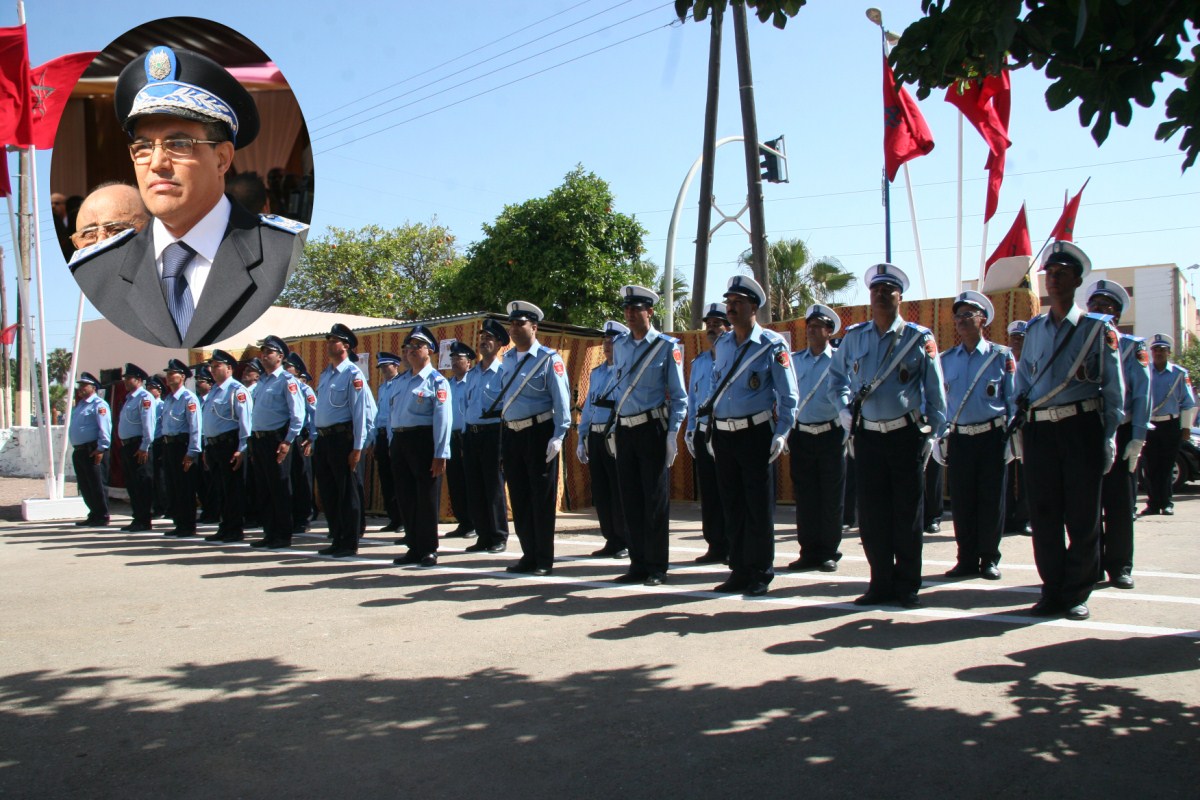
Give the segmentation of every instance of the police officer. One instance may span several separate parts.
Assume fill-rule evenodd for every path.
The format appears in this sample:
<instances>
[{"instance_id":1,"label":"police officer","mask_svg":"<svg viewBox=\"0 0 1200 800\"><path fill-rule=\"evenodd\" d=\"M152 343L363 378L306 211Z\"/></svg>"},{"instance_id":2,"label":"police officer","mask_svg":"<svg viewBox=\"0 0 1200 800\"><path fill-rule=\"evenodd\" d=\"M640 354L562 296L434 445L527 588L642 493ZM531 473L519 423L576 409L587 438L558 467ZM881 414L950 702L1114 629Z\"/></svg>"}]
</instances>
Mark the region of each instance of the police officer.
<instances>
[{"instance_id":1,"label":"police officer","mask_svg":"<svg viewBox=\"0 0 1200 800\"><path fill-rule=\"evenodd\" d=\"M121 442L120 458L131 505L132 521L120 530L128 532L142 532L152 530L151 516L153 497L153 467L151 449L155 434L155 400L143 384L149 379L148 374L135 364L127 363L122 375L127 394L119 416L117 435Z\"/></svg>"},{"instance_id":2,"label":"police officer","mask_svg":"<svg viewBox=\"0 0 1200 800\"><path fill-rule=\"evenodd\" d=\"M1115 438L1123 414L1124 386L1118 347L1118 335L1108 316L1084 312L1073 300L1092 264L1086 254L1072 242L1053 242L1041 261L1051 310L1029 321L1017 371L1018 419L1025 420L1020 432L1033 532L1035 561L1042 581L1042 596L1030 611L1035 616L1053 616L1064 612L1069 619L1082 620L1091 616L1087 604L1099 566L1098 531L1102 480L1117 456Z\"/></svg>"},{"instance_id":3,"label":"police officer","mask_svg":"<svg viewBox=\"0 0 1200 800\"><path fill-rule=\"evenodd\" d=\"M716 340L711 395L698 412L702 418L711 417L711 442L718 472L727 530L730 534L730 576L713 591L725 593L742 592L752 597L766 594L774 574L774 470L771 465L786 450L788 434L794 424L798 398L796 380L786 342L779 334L761 327L756 321L756 311L768 300L761 286L749 277L738 275L730 278L724 298L732 330Z\"/></svg>"},{"instance_id":4,"label":"police officer","mask_svg":"<svg viewBox=\"0 0 1200 800\"><path fill-rule=\"evenodd\" d=\"M1029 522L1028 500L1023 483L1024 466L1019 459L1013 458L1008 462L1005 513L1005 532L1031 536L1032 532ZM1013 320L1007 328L1007 343L1016 361L1020 360L1027 322L1023 320Z\"/></svg>"},{"instance_id":5,"label":"police officer","mask_svg":"<svg viewBox=\"0 0 1200 800\"><path fill-rule=\"evenodd\" d=\"M153 492L152 515L156 517L167 517L170 507L170 500L166 467L165 450L165 434L163 430L163 398L166 393L166 387L161 377L153 374L147 379L146 386L154 401L155 423L155 436L151 451L153 482Z\"/></svg>"},{"instance_id":6,"label":"police officer","mask_svg":"<svg viewBox=\"0 0 1200 800\"><path fill-rule=\"evenodd\" d=\"M984 338L983 329L995 319L992 301L977 291L960 292L952 306L956 331L962 343L941 355L948 421L947 435L936 442L932 457L947 468L954 507L954 530L957 547L957 564L945 574L949 577L968 577L979 575L988 580L998 580L1006 479L1007 427L1015 412L1014 378L1017 365L1009 350Z\"/></svg>"},{"instance_id":7,"label":"police officer","mask_svg":"<svg viewBox=\"0 0 1200 800\"><path fill-rule=\"evenodd\" d=\"M392 472L388 439L390 434L389 420L392 400L396 389L399 385L398 377L401 371L401 358L392 353L382 351L376 354L376 366L382 374L382 382L377 393L378 414L380 418L374 428L374 459L388 523L379 530L383 532L395 532L402 529L403 525Z\"/></svg>"},{"instance_id":8,"label":"police officer","mask_svg":"<svg viewBox=\"0 0 1200 800\"><path fill-rule=\"evenodd\" d=\"M88 509L88 517L75 523L78 527L103 527L109 524L107 489L108 455L111 444L112 423L109 405L97 394L100 384L91 373L82 372L78 380L77 403L73 409L68 434L72 449L72 465L78 481L79 493Z\"/></svg>"},{"instance_id":9,"label":"police officer","mask_svg":"<svg viewBox=\"0 0 1200 800\"><path fill-rule=\"evenodd\" d=\"M505 568L509 572L548 575L553 569L558 477L562 444L570 423L569 390L564 362L558 353L542 345L536 338L538 325L544 316L540 308L526 301L513 301L508 304L509 322L508 333L514 348L500 366L501 391L482 413L487 419L499 414L504 424L501 441L504 474L512 504L513 519L523 555L517 563Z\"/></svg>"},{"instance_id":10,"label":"police officer","mask_svg":"<svg viewBox=\"0 0 1200 800\"><path fill-rule=\"evenodd\" d=\"M476 535L467 496L465 471L462 450L462 440L466 425L465 409L471 372L477 353L467 343L456 340L450 345L450 360L452 373L451 392L454 401L453 428L451 436L451 455L446 467L446 474L452 511L458 524L447 536L454 537L474 538Z\"/></svg>"},{"instance_id":11,"label":"police officer","mask_svg":"<svg viewBox=\"0 0 1200 800\"><path fill-rule=\"evenodd\" d=\"M695 564L724 563L728 558L730 538L725 527L724 511L721 503L716 464L711 453L705 443L709 437L710 419L698 419L698 409L708 398L711 391L711 379L713 367L713 347L719 337L730 330L725 304L713 302L707 305L704 314L705 337L709 344L709 349L701 353L692 361L689 374L685 442L695 462L701 503L702 534L707 545L705 553L695 559Z\"/></svg>"},{"instance_id":12,"label":"police officer","mask_svg":"<svg viewBox=\"0 0 1200 800\"><path fill-rule=\"evenodd\" d=\"M510 343L510 338L504 325L491 317L483 319L477 342L480 363L473 367L467 386L465 417L466 428L463 435L463 454L470 513L478 535L476 543L466 547L467 552L505 552L509 534L500 445L501 423L498 411L492 416L485 416L485 411L495 403L503 387L500 369L502 363L501 350Z\"/></svg>"},{"instance_id":13,"label":"police officer","mask_svg":"<svg viewBox=\"0 0 1200 800\"><path fill-rule=\"evenodd\" d=\"M220 520L217 531L204 539L211 542L238 542L244 539L244 508L246 504L246 483L244 475L250 467L247 459L251 434L253 402L246 387L232 376L238 361L226 351L215 349L209 361L209 367L214 379L214 387L205 398L203 428L205 437L204 460L219 485L217 495L220 499Z\"/></svg>"},{"instance_id":14,"label":"police officer","mask_svg":"<svg viewBox=\"0 0 1200 800\"><path fill-rule=\"evenodd\" d=\"M935 339L929 329L904 320L900 313L900 304L909 284L907 276L893 264L882 263L868 269L863 282L869 287L871 320L848 328L835 357L830 392L845 429L849 431L856 467L856 489L860 534L870 567L870 584L866 593L854 601L857 605L874 605L894 600L907 609L919 607L922 560L923 468L934 438L943 435L946 404Z\"/></svg>"},{"instance_id":15,"label":"police officer","mask_svg":"<svg viewBox=\"0 0 1200 800\"><path fill-rule=\"evenodd\" d=\"M1154 334L1151 345L1153 368L1151 374L1151 403L1150 420L1154 427L1147 435L1144 457L1147 482L1147 505L1141 515L1173 515L1173 469L1181 440L1189 436L1196 417L1196 406L1194 392L1187 369L1169 361L1174 339L1166 334Z\"/></svg>"},{"instance_id":16,"label":"police officer","mask_svg":"<svg viewBox=\"0 0 1200 800\"><path fill-rule=\"evenodd\" d=\"M839 421L838 408L830 399L829 385L831 380L834 354L830 341L841 329L840 317L831 307L815 303L805 311L807 347L792 354L791 358L796 378L799 401L795 425L789 435L789 452L800 557L788 565L789 569L834 572L842 555L839 549L841 541L845 475L844 431Z\"/></svg>"},{"instance_id":17,"label":"police officer","mask_svg":"<svg viewBox=\"0 0 1200 800\"><path fill-rule=\"evenodd\" d=\"M166 532L166 536L187 537L196 536L196 506L197 476L201 468L202 416L199 400L193 392L184 385L184 381L192 377L192 370L178 359L170 359L164 372L170 394L163 402L164 464L170 502L169 514L175 526L173 530Z\"/></svg>"},{"instance_id":18,"label":"police officer","mask_svg":"<svg viewBox=\"0 0 1200 800\"><path fill-rule=\"evenodd\" d=\"M628 284L621 289L626 324L631 331L614 341L614 367L610 395L616 403L607 425L610 444L614 444L618 478L630 556L630 568L616 580L623 583L642 582L651 586L665 583L669 557L669 470L677 455L678 433L686 413L687 400L682 368L682 352L679 340L662 333L652 326L653 309L659 295L645 287Z\"/></svg>"},{"instance_id":19,"label":"police officer","mask_svg":"<svg viewBox=\"0 0 1200 800\"><path fill-rule=\"evenodd\" d=\"M1102 516L1098 533L1101 557L1100 566L1115 588L1133 589L1132 569L1134 546L1134 521L1136 509L1136 472L1149 425L1150 411L1150 356L1144 339L1123 332L1119 336L1119 351L1125 387L1122 421L1117 429L1116 451L1118 455L1113 468L1104 476L1101 495ZM1113 326L1118 326L1124 309L1128 307L1129 297L1125 289L1114 281L1100 280L1091 284L1085 292L1088 312L1110 315ZM1097 580L1102 580L1102 573L1097 573Z\"/></svg>"},{"instance_id":20,"label":"police officer","mask_svg":"<svg viewBox=\"0 0 1200 800\"><path fill-rule=\"evenodd\" d=\"M292 506L293 535L306 532L311 518L314 500L312 456L316 431L316 394L309 385L311 378L300 354L292 350L284 361L284 369L297 379L304 400L305 418L291 462Z\"/></svg>"},{"instance_id":21,"label":"police officer","mask_svg":"<svg viewBox=\"0 0 1200 800\"><path fill-rule=\"evenodd\" d=\"M305 405L297 380L283 369L282 365L290 350L284 341L276 336L268 336L262 341L259 358L265 370L254 389L252 413L252 457L257 478L263 538L252 543L255 548L280 549L290 547L292 535L291 461L293 448L303 426Z\"/></svg>"},{"instance_id":22,"label":"police officer","mask_svg":"<svg viewBox=\"0 0 1200 800\"><path fill-rule=\"evenodd\" d=\"M408 551L392 563L399 565L436 566L438 558L438 521L442 479L450 453L450 443L453 420L453 403L449 382L434 368L432 357L438 348L437 339L425 325L415 325L404 339L404 351L410 370L401 380L392 399L390 416L392 469L405 523Z\"/></svg>"},{"instance_id":23,"label":"police officer","mask_svg":"<svg viewBox=\"0 0 1200 800\"><path fill-rule=\"evenodd\" d=\"M201 507L198 519L201 524L218 524L220 519L219 485L203 457L203 448L201 462L197 469L199 503ZM200 403L201 416L204 418L207 404L206 399L213 386L213 377L204 363L193 367L195 393Z\"/></svg>"},{"instance_id":24,"label":"police officer","mask_svg":"<svg viewBox=\"0 0 1200 800\"><path fill-rule=\"evenodd\" d=\"M320 554L338 557L356 555L363 513L361 480L358 468L370 425L368 396L370 391L365 375L349 355L358 344L357 335L342 323L335 323L325 338L328 367L322 372L318 384L315 416L314 455L316 479L332 542L330 547L320 550Z\"/></svg>"},{"instance_id":25,"label":"police officer","mask_svg":"<svg viewBox=\"0 0 1200 800\"><path fill-rule=\"evenodd\" d=\"M604 323L602 349L606 360L592 370L589 377L589 386L579 423L579 441L576 451L577 460L584 464L590 464L591 493L605 545L591 554L595 557L628 558L628 536L621 501L616 460L605 446L604 437L615 403L612 398L613 384L614 342L618 337L629 333L629 327L610 319Z\"/></svg>"}]
</instances>

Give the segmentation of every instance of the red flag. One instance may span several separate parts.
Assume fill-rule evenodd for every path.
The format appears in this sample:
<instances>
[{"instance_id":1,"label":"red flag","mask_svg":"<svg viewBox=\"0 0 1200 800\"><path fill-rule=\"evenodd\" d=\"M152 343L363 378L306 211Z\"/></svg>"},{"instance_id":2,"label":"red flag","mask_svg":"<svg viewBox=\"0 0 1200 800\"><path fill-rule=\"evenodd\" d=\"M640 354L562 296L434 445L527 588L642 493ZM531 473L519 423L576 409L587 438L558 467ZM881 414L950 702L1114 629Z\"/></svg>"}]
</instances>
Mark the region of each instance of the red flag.
<instances>
[{"instance_id":1,"label":"red flag","mask_svg":"<svg viewBox=\"0 0 1200 800\"><path fill-rule=\"evenodd\" d=\"M1017 256L1033 256L1025 205L1023 204L1010 229L991 256L986 261L985 270L991 267L993 263L1001 259Z\"/></svg>"},{"instance_id":2,"label":"red flag","mask_svg":"<svg viewBox=\"0 0 1200 800\"><path fill-rule=\"evenodd\" d=\"M913 99L902 87L897 87L894 75L885 58L883 62L884 76L883 88L884 100L884 144L885 164L888 181L893 181L900 166L911 159L927 154L934 148L934 142L930 130Z\"/></svg>"},{"instance_id":3,"label":"red flag","mask_svg":"<svg viewBox=\"0 0 1200 800\"><path fill-rule=\"evenodd\" d=\"M963 85L952 85L947 89L946 101L957 107L979 132L989 147L989 154L986 164L989 174L985 213L985 224L993 216L996 210L1005 167L1005 152L1011 144L1008 133L1011 105L1011 85L1008 71L1004 70L998 75L989 75L982 81L968 81Z\"/></svg>"},{"instance_id":4,"label":"red flag","mask_svg":"<svg viewBox=\"0 0 1200 800\"><path fill-rule=\"evenodd\" d=\"M95 52L81 52L62 56L31 69L31 88L33 144L39 150L52 149L58 125L72 90L80 77L99 53Z\"/></svg>"},{"instance_id":5,"label":"red flag","mask_svg":"<svg viewBox=\"0 0 1200 800\"><path fill-rule=\"evenodd\" d=\"M7 345L11 345L15 342L17 330L19 326L19 323L15 323L0 331L0 344Z\"/></svg>"},{"instance_id":6,"label":"red flag","mask_svg":"<svg viewBox=\"0 0 1200 800\"><path fill-rule=\"evenodd\" d=\"M0 198L9 196L12 194L11 190L10 179L6 154L0 151Z\"/></svg>"},{"instance_id":7,"label":"red flag","mask_svg":"<svg viewBox=\"0 0 1200 800\"><path fill-rule=\"evenodd\" d=\"M1058 241L1073 241L1073 231L1081 200L1082 192L1091 178L1088 178L1077 194L1068 202L1064 204L1064 209L1050 236L1051 240Z\"/></svg>"},{"instance_id":8,"label":"red flag","mask_svg":"<svg viewBox=\"0 0 1200 800\"><path fill-rule=\"evenodd\" d=\"M0 145L29 146L32 141L30 110L30 79L26 33L25 26L0 28Z\"/></svg>"}]
</instances>

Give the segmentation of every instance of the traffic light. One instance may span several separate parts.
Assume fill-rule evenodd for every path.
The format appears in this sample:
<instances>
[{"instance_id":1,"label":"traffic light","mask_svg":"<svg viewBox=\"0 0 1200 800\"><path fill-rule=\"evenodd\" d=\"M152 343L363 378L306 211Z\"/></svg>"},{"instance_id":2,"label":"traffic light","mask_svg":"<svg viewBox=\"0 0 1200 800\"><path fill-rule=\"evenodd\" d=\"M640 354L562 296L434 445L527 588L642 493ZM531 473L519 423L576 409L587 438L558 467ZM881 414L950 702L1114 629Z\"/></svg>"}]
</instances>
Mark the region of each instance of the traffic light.
<instances>
[{"instance_id":1,"label":"traffic light","mask_svg":"<svg viewBox=\"0 0 1200 800\"><path fill-rule=\"evenodd\" d=\"M784 135L760 144L762 175L763 180L773 183L788 183L787 158L785 148Z\"/></svg>"}]
</instances>

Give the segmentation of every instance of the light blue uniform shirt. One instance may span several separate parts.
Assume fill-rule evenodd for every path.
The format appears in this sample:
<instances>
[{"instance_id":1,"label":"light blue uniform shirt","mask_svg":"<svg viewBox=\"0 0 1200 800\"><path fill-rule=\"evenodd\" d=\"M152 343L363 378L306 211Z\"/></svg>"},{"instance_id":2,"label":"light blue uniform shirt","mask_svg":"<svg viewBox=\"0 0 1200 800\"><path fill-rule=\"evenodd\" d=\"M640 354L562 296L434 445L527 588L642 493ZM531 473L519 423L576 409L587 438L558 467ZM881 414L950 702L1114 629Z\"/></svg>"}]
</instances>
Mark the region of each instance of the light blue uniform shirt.
<instances>
[{"instance_id":1,"label":"light blue uniform shirt","mask_svg":"<svg viewBox=\"0 0 1200 800\"><path fill-rule=\"evenodd\" d=\"M799 401L796 380L786 342L779 334L755 324L746 341L739 346L733 329L725 333L715 343L713 352L714 364L711 380L713 393L721 386L727 373L736 374L718 400L714 410L714 417L719 420L749 417L774 407L776 417L775 436L786 436L795 422L796 409ZM742 347L747 348L747 353L735 370L734 365Z\"/></svg>"},{"instance_id":2,"label":"light blue uniform shirt","mask_svg":"<svg viewBox=\"0 0 1200 800\"><path fill-rule=\"evenodd\" d=\"M614 372L611 379L614 387L610 397L620 405L619 416L637 415L668 404L668 430L677 432L687 414L687 396L681 364L682 357L675 349L679 342L651 327L640 342L630 334L623 334L614 341ZM650 348L655 348L653 353L638 363L638 359ZM622 400L631 385L635 387L621 405ZM657 344L660 337L666 340L666 344ZM641 377L636 384L632 383L640 372Z\"/></svg>"},{"instance_id":3,"label":"light blue uniform shirt","mask_svg":"<svg viewBox=\"0 0 1200 800\"><path fill-rule=\"evenodd\" d=\"M1187 370L1169 361L1165 370L1151 369L1152 403L1152 416L1177 415L1182 411L1196 407L1194 393Z\"/></svg>"},{"instance_id":4,"label":"light blue uniform shirt","mask_svg":"<svg viewBox=\"0 0 1200 800\"><path fill-rule=\"evenodd\" d=\"M364 449L375 444L376 425L381 421L386 423L386 417L380 418L378 406L369 385L364 386L364 394L365 410L367 425L365 436L362 444L358 449ZM384 428L386 431L386 424Z\"/></svg>"},{"instance_id":5,"label":"light blue uniform shirt","mask_svg":"<svg viewBox=\"0 0 1200 800\"><path fill-rule=\"evenodd\" d=\"M155 440L163 438L165 434L163 422L163 414L165 405L162 398L153 398L153 393L151 393L154 404L155 421L154 436Z\"/></svg>"},{"instance_id":6,"label":"light blue uniform shirt","mask_svg":"<svg viewBox=\"0 0 1200 800\"><path fill-rule=\"evenodd\" d=\"M204 408L203 431L205 436L212 437L235 430L238 432L238 450L244 453L247 446L247 440L250 435L253 403L249 390L234 378L229 376L225 382L212 388L204 400Z\"/></svg>"},{"instance_id":7,"label":"light blue uniform shirt","mask_svg":"<svg viewBox=\"0 0 1200 800\"><path fill-rule=\"evenodd\" d=\"M254 389L252 413L252 425L254 431L272 431L286 427L285 441L290 444L295 440L303 425L304 417L304 400L299 388L299 381L284 370L281 365L274 373L261 376Z\"/></svg>"},{"instance_id":8,"label":"light blue uniform shirt","mask_svg":"<svg viewBox=\"0 0 1200 800\"><path fill-rule=\"evenodd\" d=\"M591 371L589 379L589 387L581 413L579 425L580 435L586 437L590 424L599 424L608 422L612 413L612 409L607 407L599 407L595 405L595 401L606 397L613 399L609 390L613 388L610 383L613 369L611 365L605 363L596 367Z\"/></svg>"},{"instance_id":9,"label":"light blue uniform shirt","mask_svg":"<svg viewBox=\"0 0 1200 800\"><path fill-rule=\"evenodd\" d=\"M415 427L431 427L434 442L434 458L450 458L450 438L453 422L453 401L449 382L429 363L418 373L407 373L399 378L400 384L393 397L389 425L393 429Z\"/></svg>"},{"instance_id":10,"label":"light blue uniform shirt","mask_svg":"<svg viewBox=\"0 0 1200 800\"><path fill-rule=\"evenodd\" d=\"M163 435L168 436L188 434L187 455L194 459L199 456L201 448L202 422L203 414L200 407L200 402L195 394L184 386L182 386L162 401L162 412Z\"/></svg>"},{"instance_id":11,"label":"light blue uniform shirt","mask_svg":"<svg viewBox=\"0 0 1200 800\"><path fill-rule=\"evenodd\" d=\"M957 425L976 425L1003 416L1006 424L1011 420L1016 410L1015 375L1015 361L1009 349L981 338L974 352L968 352L964 344L960 344L941 355L941 365L945 388L947 422L953 421L957 413ZM976 377L985 361L991 356L994 349L1000 352L989 363L983 374ZM974 386L969 395L964 396L973 382Z\"/></svg>"},{"instance_id":12,"label":"light blue uniform shirt","mask_svg":"<svg viewBox=\"0 0 1200 800\"><path fill-rule=\"evenodd\" d=\"M515 421L537 416L547 411L553 411L554 432L552 438L564 438L570 425L569 399L570 393L565 374L565 364L559 354L554 352L534 370L545 348L535 338L528 353L522 354L514 350L509 352L500 369L501 386L505 386L514 378L499 406L501 411L507 403L509 408L503 414L504 421Z\"/></svg>"},{"instance_id":13,"label":"light blue uniform shirt","mask_svg":"<svg viewBox=\"0 0 1200 800\"><path fill-rule=\"evenodd\" d=\"M479 425L500 424L500 418L484 419L482 415L494 404L503 386L501 371L502 360L497 356L487 368L481 363L473 367L470 373L472 379L468 382L465 410L465 424L470 425Z\"/></svg>"},{"instance_id":14,"label":"light blue uniform shirt","mask_svg":"<svg viewBox=\"0 0 1200 800\"><path fill-rule=\"evenodd\" d=\"M316 409L317 397L313 389L302 380L297 379L304 399L305 411L305 417L302 430L307 432L307 436L310 441L316 438Z\"/></svg>"},{"instance_id":15,"label":"light blue uniform shirt","mask_svg":"<svg viewBox=\"0 0 1200 800\"><path fill-rule=\"evenodd\" d=\"M1150 357L1145 339L1127 334L1121 334L1120 339L1121 361L1125 387L1124 415L1121 424L1131 424L1131 439L1144 441L1148 429L1151 405L1150 398Z\"/></svg>"},{"instance_id":16,"label":"light blue uniform shirt","mask_svg":"<svg viewBox=\"0 0 1200 800\"><path fill-rule=\"evenodd\" d=\"M712 389L711 379L713 368L712 351L704 351L691 362L688 384L688 405L686 419L686 430L693 433L698 425L697 409L707 401Z\"/></svg>"},{"instance_id":17,"label":"light blue uniform shirt","mask_svg":"<svg viewBox=\"0 0 1200 800\"><path fill-rule=\"evenodd\" d=\"M68 432L70 445L76 446L96 441L98 450L108 450L111 444L111 431L112 423L109 405L97 394L93 394L73 408Z\"/></svg>"},{"instance_id":18,"label":"light blue uniform shirt","mask_svg":"<svg viewBox=\"0 0 1200 800\"><path fill-rule=\"evenodd\" d=\"M466 405L468 397L470 383L472 379L473 370L467 372L461 380L456 377L451 378L453 405L453 430L462 433L466 427Z\"/></svg>"},{"instance_id":19,"label":"light blue uniform shirt","mask_svg":"<svg viewBox=\"0 0 1200 800\"><path fill-rule=\"evenodd\" d=\"M125 398L118 423L118 437L123 440L138 437L142 437L139 449L143 452L149 452L155 433L155 400L148 390L143 386Z\"/></svg>"},{"instance_id":20,"label":"light blue uniform shirt","mask_svg":"<svg viewBox=\"0 0 1200 800\"><path fill-rule=\"evenodd\" d=\"M376 436L381 433L387 434L389 430L388 421L390 417L392 399L400 382L401 374L396 377L386 380L380 387L376 398L377 402L377 419L373 427Z\"/></svg>"},{"instance_id":21,"label":"light blue uniform shirt","mask_svg":"<svg viewBox=\"0 0 1200 800\"><path fill-rule=\"evenodd\" d=\"M1107 315L1088 313L1074 305L1057 328L1051 321L1049 312L1037 316L1028 323L1023 348L1016 375L1017 396L1025 395L1032 404L1058 387L1068 376L1068 372L1095 326L1101 326L1078 370L1064 389L1039 408L1069 404L1096 398L1102 399L1105 436L1111 440L1124 414L1124 384L1118 350L1118 336ZM1052 355L1075 327L1077 331L1051 364Z\"/></svg>"},{"instance_id":22,"label":"light blue uniform shirt","mask_svg":"<svg viewBox=\"0 0 1200 800\"><path fill-rule=\"evenodd\" d=\"M893 420L913 412L924 413L935 437L944 435L946 424L946 401L941 370L937 356L936 343L931 331L921 326L905 321L898 315L892 325L881 336L874 323L870 321L849 327L835 355L829 399L842 408L849 407L860 389L874 380L913 338L918 338L897 366L863 403L861 413L864 419L877 422ZM894 337L897 341L888 353Z\"/></svg>"},{"instance_id":23,"label":"light blue uniform shirt","mask_svg":"<svg viewBox=\"0 0 1200 800\"><path fill-rule=\"evenodd\" d=\"M828 389L833 373L832 364L836 350L828 345L821 353L814 356L808 348L792 353L792 367L795 372L799 402L803 402L809 396L807 403L797 410L796 424L815 425L837 420L840 408L831 401Z\"/></svg>"},{"instance_id":24,"label":"light blue uniform shirt","mask_svg":"<svg viewBox=\"0 0 1200 800\"><path fill-rule=\"evenodd\" d=\"M321 374L317 390L315 421L317 429L345 423L351 423L353 449L361 450L365 445L368 427L366 395L370 393L365 376L357 365L346 358L336 366L327 367ZM314 438L320 435L314 431Z\"/></svg>"}]
</instances>

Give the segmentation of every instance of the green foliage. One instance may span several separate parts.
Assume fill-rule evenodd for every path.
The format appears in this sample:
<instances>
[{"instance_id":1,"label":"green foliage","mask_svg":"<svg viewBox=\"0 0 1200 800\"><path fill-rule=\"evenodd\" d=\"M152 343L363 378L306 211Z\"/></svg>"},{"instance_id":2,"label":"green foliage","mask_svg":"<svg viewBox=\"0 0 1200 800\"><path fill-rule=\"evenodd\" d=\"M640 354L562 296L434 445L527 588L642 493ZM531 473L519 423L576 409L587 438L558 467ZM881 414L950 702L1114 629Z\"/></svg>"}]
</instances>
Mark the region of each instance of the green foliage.
<instances>
[{"instance_id":1,"label":"green foliage","mask_svg":"<svg viewBox=\"0 0 1200 800\"><path fill-rule=\"evenodd\" d=\"M49 379L53 383L63 384L67 377L70 368L72 357L72 353L64 348L55 348L48 353L47 358L47 366Z\"/></svg>"},{"instance_id":2,"label":"green foliage","mask_svg":"<svg viewBox=\"0 0 1200 800\"><path fill-rule=\"evenodd\" d=\"M795 16L808 0L743 0L744 5L755 10L756 15L761 22L771 20L775 27L782 29L789 18ZM723 12L728 4L727 0L675 0L675 10L680 19L686 19L690 11L696 21L704 21L711 9L719 9Z\"/></svg>"},{"instance_id":3,"label":"green foliage","mask_svg":"<svg viewBox=\"0 0 1200 800\"><path fill-rule=\"evenodd\" d=\"M641 260L645 228L633 218L613 211L614 198L608 183L579 166L566 175L563 183L545 196L506 206L494 223L483 225L484 238L470 247L467 262L451 281L452 297L466 310L502 310L509 301L520 299L539 305L549 320L596 327L609 318L620 319L620 287L626 284L653 285L655 266Z\"/></svg>"},{"instance_id":4,"label":"green foliage","mask_svg":"<svg viewBox=\"0 0 1200 800\"><path fill-rule=\"evenodd\" d=\"M331 227L327 236L307 243L302 257L279 299L280 304L295 308L407 320L444 313L447 295L442 294L464 261L455 248L455 239L448 228L432 223L409 223L389 230L373 224L356 231Z\"/></svg>"},{"instance_id":5,"label":"green foliage","mask_svg":"<svg viewBox=\"0 0 1200 800\"><path fill-rule=\"evenodd\" d=\"M1188 370L1195 386L1200 380L1200 342L1193 344L1178 354L1178 357L1172 359L1178 364Z\"/></svg>"},{"instance_id":6,"label":"green foliage","mask_svg":"<svg viewBox=\"0 0 1200 800\"><path fill-rule=\"evenodd\" d=\"M783 239L771 243L768 250L768 273L772 320L793 319L803 314L808 307L814 303L831 304L839 294L851 286L857 278L844 270L838 259L826 257L814 262L806 243L800 239ZM748 250L740 256L739 260L747 274L752 274L752 251Z\"/></svg>"}]
</instances>

